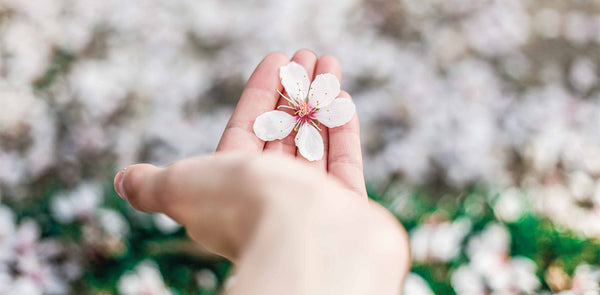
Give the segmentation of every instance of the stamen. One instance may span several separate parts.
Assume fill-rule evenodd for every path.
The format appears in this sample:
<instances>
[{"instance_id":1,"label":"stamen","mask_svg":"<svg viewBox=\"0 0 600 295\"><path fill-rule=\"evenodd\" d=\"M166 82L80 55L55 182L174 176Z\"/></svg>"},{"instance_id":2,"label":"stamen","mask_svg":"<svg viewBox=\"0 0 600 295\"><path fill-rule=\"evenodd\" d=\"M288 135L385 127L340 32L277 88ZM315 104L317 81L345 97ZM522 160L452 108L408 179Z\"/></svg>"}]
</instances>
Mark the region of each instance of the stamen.
<instances>
[{"instance_id":1,"label":"stamen","mask_svg":"<svg viewBox=\"0 0 600 295\"><path fill-rule=\"evenodd\" d=\"M295 108L290 106L282 105L278 106L277 105L277 109L284 108L295 110Z\"/></svg>"},{"instance_id":2,"label":"stamen","mask_svg":"<svg viewBox=\"0 0 600 295\"><path fill-rule=\"evenodd\" d=\"M321 130L317 124L312 120L310 121L312 125L320 131L321 131Z\"/></svg>"},{"instance_id":3,"label":"stamen","mask_svg":"<svg viewBox=\"0 0 600 295\"><path fill-rule=\"evenodd\" d=\"M282 92L281 93L277 87L276 90L285 100L286 100L293 105L296 105L297 103L296 101L291 99L291 98L286 97Z\"/></svg>"}]
</instances>

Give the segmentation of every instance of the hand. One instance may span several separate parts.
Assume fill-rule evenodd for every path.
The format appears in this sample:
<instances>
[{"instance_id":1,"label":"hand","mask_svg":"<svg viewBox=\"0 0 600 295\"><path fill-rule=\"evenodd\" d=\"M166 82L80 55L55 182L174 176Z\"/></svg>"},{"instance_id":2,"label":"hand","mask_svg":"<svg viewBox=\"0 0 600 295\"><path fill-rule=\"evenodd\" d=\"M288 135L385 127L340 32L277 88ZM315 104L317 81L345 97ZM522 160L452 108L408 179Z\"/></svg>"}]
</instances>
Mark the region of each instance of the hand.
<instances>
[{"instance_id":1,"label":"hand","mask_svg":"<svg viewBox=\"0 0 600 295\"><path fill-rule=\"evenodd\" d=\"M358 116L355 114L351 121L342 126L330 129L322 125L320 132L324 142L325 151L323 159L315 162L309 162L300 155L295 146L293 134L283 139L264 143L254 133L252 127L255 119L263 113L274 110L278 105L287 105L287 101L280 97L275 89L283 89L279 79L279 68L289 63L288 57L281 53L272 53L263 59L250 78L234 112L227 125L216 152L235 151L252 153L273 152L291 156L319 170L324 171L342 182L362 198L367 198L364 178ZM307 71L310 82L317 75L325 73L332 73L341 81L341 67L336 58L328 55L324 55L317 59L316 55L308 50L300 50L293 56L291 60L303 66ZM341 91L339 97L351 98L347 92Z\"/></svg>"},{"instance_id":2,"label":"hand","mask_svg":"<svg viewBox=\"0 0 600 295\"><path fill-rule=\"evenodd\" d=\"M405 233L392 215L377 204L367 202L362 173L357 117L346 126L326 131L330 139L328 156L322 161L309 163L291 157L295 152L295 145L283 141L264 144L251 131L252 123L256 115L275 108L275 86L278 82L276 69L288 62L283 54L271 54L256 68L224 133L217 154L183 160L164 168L159 168L146 164L133 165L119 172L115 178L115 187L118 193L136 209L147 212L162 212L184 225L192 238L212 251L229 258L236 264L237 279L229 294L400 294L401 283L409 264L407 240ZM301 63L301 55L315 56L310 52L301 51L294 57ZM324 64L338 64L332 57L322 57ZM266 109L267 95L272 95L271 109ZM261 155L262 150L280 152Z\"/></svg>"}]
</instances>

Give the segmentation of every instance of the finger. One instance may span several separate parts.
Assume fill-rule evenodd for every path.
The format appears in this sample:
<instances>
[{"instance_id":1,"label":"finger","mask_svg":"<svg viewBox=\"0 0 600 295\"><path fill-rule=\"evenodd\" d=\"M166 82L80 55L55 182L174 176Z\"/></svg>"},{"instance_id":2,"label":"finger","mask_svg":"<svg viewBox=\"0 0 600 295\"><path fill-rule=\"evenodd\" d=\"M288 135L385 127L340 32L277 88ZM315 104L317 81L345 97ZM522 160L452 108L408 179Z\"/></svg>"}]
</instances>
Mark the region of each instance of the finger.
<instances>
[{"instance_id":1,"label":"finger","mask_svg":"<svg viewBox=\"0 0 600 295\"><path fill-rule=\"evenodd\" d=\"M277 52L267 55L257 67L251 76L226 127L216 151L235 151L258 152L262 151L265 143L255 135L252 128L253 123L257 116L263 113L274 109L279 98L276 88L282 88L279 78L278 71L281 66L289 63L289 59L282 53Z\"/></svg>"},{"instance_id":2,"label":"finger","mask_svg":"<svg viewBox=\"0 0 600 295\"><path fill-rule=\"evenodd\" d=\"M349 122L339 127L332 128L328 130L330 147L328 157L328 170L329 174L337 178L345 184L350 189L363 196L367 197L363 169L360 135L360 130L358 116L355 114ZM339 96L344 97L351 98L347 92L342 91Z\"/></svg>"},{"instance_id":3,"label":"finger","mask_svg":"<svg viewBox=\"0 0 600 295\"><path fill-rule=\"evenodd\" d=\"M284 139L267 142L265 145L264 151L269 152L278 152L289 155L295 155L296 149L294 138L295 134L291 134ZM302 49L295 53L295 54L291 60L303 66L306 70L308 74L310 82L312 81L314 74L315 66L317 59L316 55L310 50ZM287 101L281 97L276 105L287 105Z\"/></svg>"},{"instance_id":4,"label":"finger","mask_svg":"<svg viewBox=\"0 0 600 295\"><path fill-rule=\"evenodd\" d=\"M139 164L128 167L117 174L114 181L115 191L135 209L146 212L163 212L186 227L190 236L213 252L231 258L235 257L239 248L245 241L254 225L254 221L247 212L257 215L260 210L259 194L255 190L261 186L253 177L257 172L248 173L242 164L247 156L239 154L227 156L208 156L186 159L164 168L160 168L147 164Z\"/></svg>"},{"instance_id":5,"label":"finger","mask_svg":"<svg viewBox=\"0 0 600 295\"><path fill-rule=\"evenodd\" d=\"M315 76L321 74L325 73L329 73L333 74L341 81L341 67L338 61L335 57L328 55L323 55L318 59L315 70ZM329 138L327 129L324 125L320 125L321 130L320 133L323 139L324 147L324 155L322 159L317 161L309 161L304 158L297 150L296 152L296 157L306 162L310 165L319 169L326 171L328 167L327 161L328 161Z\"/></svg>"}]
</instances>

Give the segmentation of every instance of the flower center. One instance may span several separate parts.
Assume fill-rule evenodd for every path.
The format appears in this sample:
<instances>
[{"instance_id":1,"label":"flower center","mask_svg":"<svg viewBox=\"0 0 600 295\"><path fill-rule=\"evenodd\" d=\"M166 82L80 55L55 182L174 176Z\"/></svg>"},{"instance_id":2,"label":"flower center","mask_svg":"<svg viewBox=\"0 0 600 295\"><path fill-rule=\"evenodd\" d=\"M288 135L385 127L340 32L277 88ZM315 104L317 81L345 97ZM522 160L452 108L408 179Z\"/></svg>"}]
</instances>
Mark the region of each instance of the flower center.
<instances>
[{"instance_id":1,"label":"flower center","mask_svg":"<svg viewBox=\"0 0 600 295\"><path fill-rule=\"evenodd\" d=\"M297 131L298 128L303 124L311 124L316 127L319 131L318 123L314 118L316 109L310 106L306 103L302 103L295 106L295 113L297 117L297 121L295 129Z\"/></svg>"},{"instance_id":2,"label":"flower center","mask_svg":"<svg viewBox=\"0 0 600 295\"><path fill-rule=\"evenodd\" d=\"M302 103L304 104L300 104L297 108L296 113L298 117L303 118L307 116L307 114L309 118L310 116L313 112L313 108L309 107L308 104Z\"/></svg>"},{"instance_id":3,"label":"flower center","mask_svg":"<svg viewBox=\"0 0 600 295\"><path fill-rule=\"evenodd\" d=\"M318 125L319 123L315 118L314 114L317 109L312 107L308 105L308 97L303 101L299 101L295 99L291 99L282 94L277 87L275 90L286 100L288 101L289 105L280 105L276 109L285 108L293 110L296 116L296 124L293 129L297 132L301 124L312 124L316 129L321 130Z\"/></svg>"}]
</instances>

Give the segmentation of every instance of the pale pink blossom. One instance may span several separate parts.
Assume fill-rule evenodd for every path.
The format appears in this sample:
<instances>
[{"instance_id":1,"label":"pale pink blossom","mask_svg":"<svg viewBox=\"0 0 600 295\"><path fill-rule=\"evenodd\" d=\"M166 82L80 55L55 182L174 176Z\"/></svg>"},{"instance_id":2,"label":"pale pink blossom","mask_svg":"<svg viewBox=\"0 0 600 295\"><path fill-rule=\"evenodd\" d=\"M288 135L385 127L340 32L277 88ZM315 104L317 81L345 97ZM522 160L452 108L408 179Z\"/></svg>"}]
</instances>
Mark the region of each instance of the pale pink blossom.
<instances>
[{"instance_id":1,"label":"pale pink blossom","mask_svg":"<svg viewBox=\"0 0 600 295\"><path fill-rule=\"evenodd\" d=\"M285 108L292 110L293 114L278 110L267 112L262 114L256 118L253 129L257 137L265 141L271 141L287 137L293 130L298 131L294 141L301 155L311 161L320 160L324 154L324 146L322 137L319 132L319 123L331 128L344 125L352 118L355 112L355 106L349 98L336 98L340 92L340 83L335 75L328 73L317 75L312 84L304 67L292 61L287 65L280 68L280 80L289 96L279 93L288 101L289 105L278 106L278 109Z\"/></svg>"}]
</instances>

